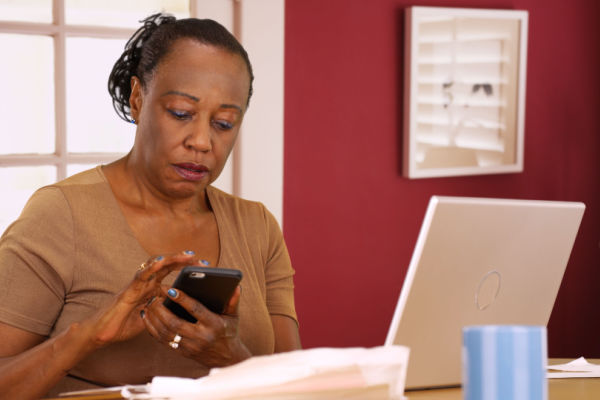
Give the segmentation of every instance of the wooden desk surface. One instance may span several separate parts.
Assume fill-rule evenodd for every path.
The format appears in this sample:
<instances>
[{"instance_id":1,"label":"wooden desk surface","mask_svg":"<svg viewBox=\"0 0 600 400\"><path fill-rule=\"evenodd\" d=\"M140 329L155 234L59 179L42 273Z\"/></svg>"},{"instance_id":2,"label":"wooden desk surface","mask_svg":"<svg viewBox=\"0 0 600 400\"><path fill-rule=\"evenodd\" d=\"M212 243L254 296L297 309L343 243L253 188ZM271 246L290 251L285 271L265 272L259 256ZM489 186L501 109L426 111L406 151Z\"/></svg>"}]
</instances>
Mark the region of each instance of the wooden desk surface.
<instances>
[{"instance_id":1,"label":"wooden desk surface","mask_svg":"<svg viewBox=\"0 0 600 400\"><path fill-rule=\"evenodd\" d=\"M549 400L595 400L600 399L600 378L571 378L567 379L549 379ZM461 388L453 388L451 389L441 389L429 390L409 391L405 392L405 396L410 400L463 400ZM54 399L46 399L49 400L112 400L123 399L120 395L116 394L108 395L88 396Z\"/></svg>"},{"instance_id":2,"label":"wooden desk surface","mask_svg":"<svg viewBox=\"0 0 600 400\"><path fill-rule=\"evenodd\" d=\"M564 378L562 379L548 379L548 386L549 400L596 400L600 399L600 378ZM410 400L463 400L462 388L450 388L448 389L438 389L424 390L406 391L405 396ZM122 399L121 395L115 394L95 396L91 395L86 396L54 399L45 399L48 400L107 400ZM551 359L549 364L558 364L571 361L573 359ZM596 364L600 364L600 359L592 359L588 361Z\"/></svg>"},{"instance_id":3,"label":"wooden desk surface","mask_svg":"<svg viewBox=\"0 0 600 400\"><path fill-rule=\"evenodd\" d=\"M561 379L548 379L548 394L549 400L595 400L600 399L600 378L563 378ZM440 389L424 390L406 391L405 396L410 400L462 400L462 388L452 388L450 389ZM573 359L551 359L549 364L555 364L566 363ZM600 359L587 360L596 364L600 364Z\"/></svg>"},{"instance_id":4,"label":"wooden desk surface","mask_svg":"<svg viewBox=\"0 0 600 400\"><path fill-rule=\"evenodd\" d=\"M600 398L600 378L570 378L566 379L548 379L549 400L596 400ZM461 388L454 388L452 389L422 390L405 392L405 396L410 400L463 400Z\"/></svg>"}]
</instances>

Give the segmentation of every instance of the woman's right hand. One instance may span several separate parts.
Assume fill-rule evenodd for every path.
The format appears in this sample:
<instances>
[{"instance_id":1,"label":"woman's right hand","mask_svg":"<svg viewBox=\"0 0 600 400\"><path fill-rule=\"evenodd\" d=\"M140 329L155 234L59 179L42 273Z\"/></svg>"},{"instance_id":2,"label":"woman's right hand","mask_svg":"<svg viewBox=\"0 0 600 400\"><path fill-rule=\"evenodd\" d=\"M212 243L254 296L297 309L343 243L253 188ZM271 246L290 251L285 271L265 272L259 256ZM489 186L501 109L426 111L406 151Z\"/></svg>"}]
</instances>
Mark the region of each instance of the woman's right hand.
<instances>
[{"instance_id":1,"label":"woman's right hand","mask_svg":"<svg viewBox=\"0 0 600 400\"><path fill-rule=\"evenodd\" d=\"M161 296L161 282L170 272L180 269L187 265L197 263L197 259L193 252L185 251L180 253L153 257L141 265L129 285L116 295L111 304L102 310L93 318L81 323L91 335L91 347L98 348L111 343L129 339L137 335L145 329L140 313L146 303L156 296Z\"/></svg>"}]
</instances>

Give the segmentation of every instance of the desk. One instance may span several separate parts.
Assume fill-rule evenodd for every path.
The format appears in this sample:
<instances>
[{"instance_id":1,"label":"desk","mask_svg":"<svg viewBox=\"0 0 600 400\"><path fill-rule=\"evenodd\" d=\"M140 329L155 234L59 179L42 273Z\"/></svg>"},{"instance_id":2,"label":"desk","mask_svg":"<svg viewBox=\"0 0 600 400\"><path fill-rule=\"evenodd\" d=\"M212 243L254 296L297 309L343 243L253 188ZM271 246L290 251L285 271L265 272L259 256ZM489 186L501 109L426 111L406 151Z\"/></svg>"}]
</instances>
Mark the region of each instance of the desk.
<instances>
[{"instance_id":1,"label":"desk","mask_svg":"<svg viewBox=\"0 0 600 400\"><path fill-rule=\"evenodd\" d=\"M570 378L566 379L548 379L549 400L595 400L600 399L600 378ZM405 392L405 396L410 400L463 400L461 388L454 388L452 389L422 390Z\"/></svg>"},{"instance_id":2,"label":"desk","mask_svg":"<svg viewBox=\"0 0 600 400\"><path fill-rule=\"evenodd\" d=\"M548 379L548 384L549 400L596 400L600 399L600 378L568 378L566 379ZM449 388L447 389L438 389L424 390L406 391L405 396L410 400L463 400L462 388ZM123 399L117 393L112 395L96 396L87 396L53 399L45 399L48 400L109 400ZM551 364L567 363L571 359L552 359ZM596 364L600 364L600 359L588 360Z\"/></svg>"},{"instance_id":3,"label":"desk","mask_svg":"<svg viewBox=\"0 0 600 400\"><path fill-rule=\"evenodd\" d=\"M595 400L600 399L600 378L564 378L562 379L548 379L548 394L549 400ZM405 396L410 400L462 400L462 388L452 388L450 389L440 389L424 390L406 391ZM573 359L551 359L549 364L559 364L571 361ZM596 364L600 364L600 359L587 360Z\"/></svg>"},{"instance_id":4,"label":"desk","mask_svg":"<svg viewBox=\"0 0 600 400\"><path fill-rule=\"evenodd\" d=\"M595 400L600 399L600 378L574 378L570 379L550 379L548 384L549 388L549 400ZM409 391L405 392L405 396L410 400L463 400L461 388L453 388L451 389L440 389ZM88 396L54 399L46 399L49 400L115 400L124 398L116 394L101 396Z\"/></svg>"}]
</instances>

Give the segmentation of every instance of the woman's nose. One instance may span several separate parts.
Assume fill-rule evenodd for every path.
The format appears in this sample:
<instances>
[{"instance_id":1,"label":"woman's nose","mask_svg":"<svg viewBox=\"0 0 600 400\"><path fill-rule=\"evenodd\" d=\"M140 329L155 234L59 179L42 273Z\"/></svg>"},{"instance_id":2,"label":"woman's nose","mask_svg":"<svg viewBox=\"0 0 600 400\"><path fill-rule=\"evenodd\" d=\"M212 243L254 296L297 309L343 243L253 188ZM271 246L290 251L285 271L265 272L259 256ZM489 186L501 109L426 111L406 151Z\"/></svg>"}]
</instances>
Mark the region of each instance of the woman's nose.
<instances>
[{"instance_id":1,"label":"woman's nose","mask_svg":"<svg viewBox=\"0 0 600 400\"><path fill-rule=\"evenodd\" d=\"M212 132L209 124L198 124L198 126L194 126L192 131L186 138L184 142L185 147L201 152L207 152L211 151L212 147Z\"/></svg>"}]
</instances>

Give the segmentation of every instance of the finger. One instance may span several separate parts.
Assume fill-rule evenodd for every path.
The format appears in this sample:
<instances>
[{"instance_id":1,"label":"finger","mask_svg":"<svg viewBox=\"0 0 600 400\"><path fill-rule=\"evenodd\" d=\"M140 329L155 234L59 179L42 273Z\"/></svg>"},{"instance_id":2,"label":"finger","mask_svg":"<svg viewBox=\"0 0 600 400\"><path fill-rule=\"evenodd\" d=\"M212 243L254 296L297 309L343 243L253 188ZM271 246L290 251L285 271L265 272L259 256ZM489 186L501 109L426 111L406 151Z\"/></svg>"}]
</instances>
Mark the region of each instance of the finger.
<instances>
[{"instance_id":1,"label":"finger","mask_svg":"<svg viewBox=\"0 0 600 400\"><path fill-rule=\"evenodd\" d=\"M142 318L149 333L158 341L162 343L167 344L171 341L176 334L181 334L183 332L181 324L182 321L163 307L161 305L164 300L162 297L157 299L152 304L145 308Z\"/></svg>"},{"instance_id":2,"label":"finger","mask_svg":"<svg viewBox=\"0 0 600 400\"><path fill-rule=\"evenodd\" d=\"M237 334L237 314L225 315L219 315L212 312L201 303L181 291L171 288L166 292L172 301L176 302L198 320L195 324L191 324L181 319L181 327L176 330L188 333L195 339L189 348L201 348L207 344L215 341L219 337L235 337ZM233 309L237 313L237 306L241 290L237 287L234 295L238 300L234 300Z\"/></svg>"},{"instance_id":3,"label":"finger","mask_svg":"<svg viewBox=\"0 0 600 400\"><path fill-rule=\"evenodd\" d=\"M188 250L179 253L164 255L160 255L149 259L141 265L136 276L140 281L149 281L156 278L160 281L173 270L180 269L184 266L197 261L194 252Z\"/></svg>"},{"instance_id":4,"label":"finger","mask_svg":"<svg viewBox=\"0 0 600 400\"><path fill-rule=\"evenodd\" d=\"M158 342L168 346L173 349L179 349L182 344L183 337L177 333L173 333L160 323L160 320L154 319L152 313L148 312L144 315L143 319L146 329L152 337L156 339Z\"/></svg>"},{"instance_id":5,"label":"finger","mask_svg":"<svg viewBox=\"0 0 600 400\"><path fill-rule=\"evenodd\" d=\"M140 314L145 327L149 334L158 341L162 341L162 336L160 333L159 329L156 327L150 312L146 309L143 309Z\"/></svg>"},{"instance_id":6,"label":"finger","mask_svg":"<svg viewBox=\"0 0 600 400\"><path fill-rule=\"evenodd\" d=\"M235 290L226 308L225 309L224 314L233 316L237 316L238 314L239 302L241 298L241 285L238 285Z\"/></svg>"},{"instance_id":7,"label":"finger","mask_svg":"<svg viewBox=\"0 0 600 400\"><path fill-rule=\"evenodd\" d=\"M150 280L150 276L152 273L147 272L150 271L154 265L160 263L164 258L164 256L160 255L159 256L153 257L148 260L144 261L138 268L136 275L136 279L143 281L147 281Z\"/></svg>"},{"instance_id":8,"label":"finger","mask_svg":"<svg viewBox=\"0 0 600 400\"><path fill-rule=\"evenodd\" d=\"M203 259L198 259L197 262L198 266L207 267L215 268L216 267L209 264L211 263L207 260Z\"/></svg>"},{"instance_id":9,"label":"finger","mask_svg":"<svg viewBox=\"0 0 600 400\"><path fill-rule=\"evenodd\" d=\"M175 347L181 354L190 356L197 353L210 342L214 341L215 336L215 332L211 329L203 324L191 323L173 314L170 310L163 306L164 297L157 299L147 311L144 316L148 332L158 341L173 348L171 343L176 334L181 337L179 345Z\"/></svg>"},{"instance_id":10,"label":"finger","mask_svg":"<svg viewBox=\"0 0 600 400\"><path fill-rule=\"evenodd\" d=\"M185 251L180 253L161 255L151 259L148 263L146 268L141 271L140 275L140 279L144 281L150 280L157 277L160 280L172 271L180 268L188 263L193 262L194 257L194 253L190 251Z\"/></svg>"},{"instance_id":11,"label":"finger","mask_svg":"<svg viewBox=\"0 0 600 400\"><path fill-rule=\"evenodd\" d=\"M181 306L201 324L211 326L217 324L218 316L207 308L200 302L181 291L174 288L171 288L166 291L166 295L173 301Z\"/></svg>"}]
</instances>

